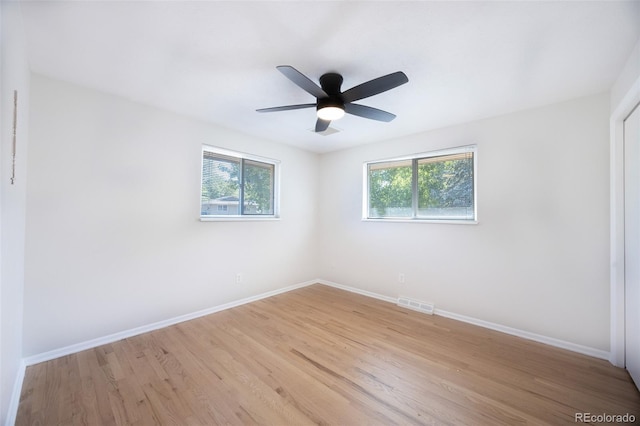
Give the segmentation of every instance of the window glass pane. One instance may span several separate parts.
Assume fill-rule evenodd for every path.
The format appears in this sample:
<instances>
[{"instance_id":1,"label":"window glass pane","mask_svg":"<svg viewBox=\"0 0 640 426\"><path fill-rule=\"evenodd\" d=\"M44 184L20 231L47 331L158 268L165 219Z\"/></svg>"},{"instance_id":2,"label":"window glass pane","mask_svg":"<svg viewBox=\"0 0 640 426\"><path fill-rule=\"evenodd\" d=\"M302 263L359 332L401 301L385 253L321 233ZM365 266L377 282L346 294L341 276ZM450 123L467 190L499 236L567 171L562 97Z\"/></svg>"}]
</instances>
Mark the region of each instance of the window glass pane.
<instances>
[{"instance_id":1,"label":"window glass pane","mask_svg":"<svg viewBox=\"0 0 640 426\"><path fill-rule=\"evenodd\" d=\"M472 152L418 159L418 217L434 219L474 219L473 156Z\"/></svg>"},{"instance_id":2,"label":"window glass pane","mask_svg":"<svg viewBox=\"0 0 640 426\"><path fill-rule=\"evenodd\" d=\"M239 215L240 182L240 160L207 152L203 152L203 159L202 184L201 209L201 215Z\"/></svg>"},{"instance_id":3,"label":"window glass pane","mask_svg":"<svg viewBox=\"0 0 640 426\"><path fill-rule=\"evenodd\" d=\"M399 161L380 163L376 163L368 165L369 199L369 217L410 217L413 215L412 206L412 160Z\"/></svg>"},{"instance_id":4,"label":"window glass pane","mask_svg":"<svg viewBox=\"0 0 640 426\"><path fill-rule=\"evenodd\" d=\"M201 218L215 220L229 216L233 220L247 216L265 216L276 218L278 214L277 185L278 162L251 156L226 150L203 146L202 161Z\"/></svg>"},{"instance_id":5,"label":"window glass pane","mask_svg":"<svg viewBox=\"0 0 640 426\"><path fill-rule=\"evenodd\" d=\"M243 160L243 181L244 186L243 209L243 214L250 215L274 215L274 165L251 160Z\"/></svg>"}]
</instances>

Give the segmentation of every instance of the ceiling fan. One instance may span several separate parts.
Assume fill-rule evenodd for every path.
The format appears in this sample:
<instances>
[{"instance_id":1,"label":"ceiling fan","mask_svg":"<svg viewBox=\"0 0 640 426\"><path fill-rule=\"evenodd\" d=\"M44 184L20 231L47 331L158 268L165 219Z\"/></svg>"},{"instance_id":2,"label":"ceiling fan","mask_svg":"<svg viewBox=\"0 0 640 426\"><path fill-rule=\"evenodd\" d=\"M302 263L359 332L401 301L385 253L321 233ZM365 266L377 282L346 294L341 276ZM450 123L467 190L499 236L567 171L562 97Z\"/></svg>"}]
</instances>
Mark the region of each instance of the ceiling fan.
<instances>
[{"instance_id":1,"label":"ceiling fan","mask_svg":"<svg viewBox=\"0 0 640 426\"><path fill-rule=\"evenodd\" d=\"M352 102L382 93L408 82L407 76L402 72L398 71L363 83L341 93L341 85L344 77L337 73L326 73L319 78L320 86L290 65L284 65L275 67L295 84L316 98L316 103L299 104L259 109L256 112L273 112L316 107L318 117L315 126L315 132L322 132L326 130L331 122L343 117L345 113L379 121L389 122L394 119L395 115L385 111L367 106L353 103Z\"/></svg>"}]
</instances>

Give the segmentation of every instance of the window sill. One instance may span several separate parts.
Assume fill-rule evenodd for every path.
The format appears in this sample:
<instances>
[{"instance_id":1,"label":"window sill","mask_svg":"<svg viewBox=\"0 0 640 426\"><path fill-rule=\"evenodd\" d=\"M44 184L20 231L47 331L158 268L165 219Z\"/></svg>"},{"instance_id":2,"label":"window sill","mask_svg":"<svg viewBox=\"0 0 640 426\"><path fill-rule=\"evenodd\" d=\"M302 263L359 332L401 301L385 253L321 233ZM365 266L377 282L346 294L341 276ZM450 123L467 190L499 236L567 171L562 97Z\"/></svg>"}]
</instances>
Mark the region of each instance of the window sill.
<instances>
[{"instance_id":1,"label":"window sill","mask_svg":"<svg viewBox=\"0 0 640 426\"><path fill-rule=\"evenodd\" d=\"M201 222L234 222L253 221L279 221L281 217L277 216L265 216L261 217L243 216L208 216L206 217L200 217Z\"/></svg>"},{"instance_id":2,"label":"window sill","mask_svg":"<svg viewBox=\"0 0 640 426\"><path fill-rule=\"evenodd\" d=\"M462 220L444 219L438 220L434 219L402 218L363 218L362 221L365 222L383 222L406 223L419 223L442 224L447 224L470 225L477 225L479 221L475 220Z\"/></svg>"}]
</instances>

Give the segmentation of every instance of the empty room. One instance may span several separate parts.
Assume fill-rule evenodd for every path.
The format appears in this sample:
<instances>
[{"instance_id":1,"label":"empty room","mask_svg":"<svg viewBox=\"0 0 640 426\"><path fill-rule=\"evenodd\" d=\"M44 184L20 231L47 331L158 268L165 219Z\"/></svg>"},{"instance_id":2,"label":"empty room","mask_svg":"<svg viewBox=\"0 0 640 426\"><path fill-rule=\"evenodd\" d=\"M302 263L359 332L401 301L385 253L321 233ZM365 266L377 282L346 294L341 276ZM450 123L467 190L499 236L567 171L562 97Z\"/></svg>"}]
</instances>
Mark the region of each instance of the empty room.
<instances>
[{"instance_id":1,"label":"empty room","mask_svg":"<svg viewBox=\"0 0 640 426\"><path fill-rule=\"evenodd\" d=\"M211 425L216 424L325 425L488 425L637 424L640 420L640 92L640 1L0 1L1 59L0 150L0 425Z\"/></svg>"}]
</instances>

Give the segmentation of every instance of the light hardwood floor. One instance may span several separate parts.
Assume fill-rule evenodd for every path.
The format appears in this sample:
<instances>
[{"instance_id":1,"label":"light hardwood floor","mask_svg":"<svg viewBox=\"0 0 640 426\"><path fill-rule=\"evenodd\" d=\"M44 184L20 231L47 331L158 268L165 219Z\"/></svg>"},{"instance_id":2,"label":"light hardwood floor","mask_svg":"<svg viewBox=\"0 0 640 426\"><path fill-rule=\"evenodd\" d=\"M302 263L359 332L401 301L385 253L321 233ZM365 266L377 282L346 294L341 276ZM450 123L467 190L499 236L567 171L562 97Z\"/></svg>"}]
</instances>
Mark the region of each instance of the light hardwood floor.
<instances>
[{"instance_id":1,"label":"light hardwood floor","mask_svg":"<svg viewBox=\"0 0 640 426\"><path fill-rule=\"evenodd\" d=\"M292 425L319 424L350 425L379 424L453 424L458 425L575 424L575 413L640 415L640 395L627 374L607 362L437 316L431 316L400 308L391 304L321 285L314 285L183 323L29 367L27 368L16 425L192 425L239 424Z\"/></svg>"}]
</instances>

